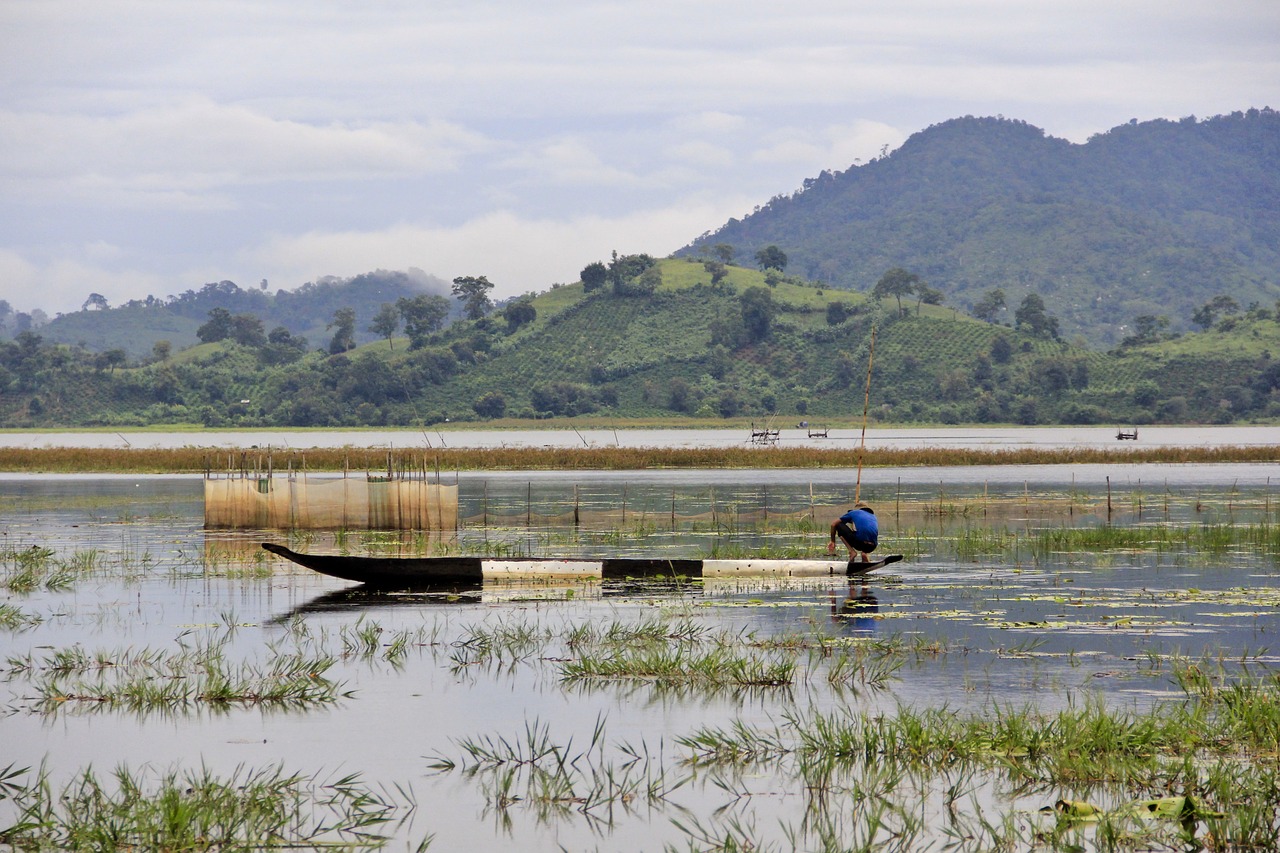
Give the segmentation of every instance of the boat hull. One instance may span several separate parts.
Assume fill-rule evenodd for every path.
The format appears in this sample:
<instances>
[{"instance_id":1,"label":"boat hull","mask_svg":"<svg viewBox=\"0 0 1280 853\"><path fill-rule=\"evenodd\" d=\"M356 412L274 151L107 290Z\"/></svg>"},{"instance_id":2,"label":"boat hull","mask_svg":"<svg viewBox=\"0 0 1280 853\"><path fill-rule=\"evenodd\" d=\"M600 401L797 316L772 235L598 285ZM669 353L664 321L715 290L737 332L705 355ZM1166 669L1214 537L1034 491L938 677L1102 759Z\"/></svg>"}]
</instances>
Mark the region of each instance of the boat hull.
<instances>
[{"instance_id":1,"label":"boat hull","mask_svg":"<svg viewBox=\"0 0 1280 853\"><path fill-rule=\"evenodd\" d=\"M615 580L651 577L814 577L864 574L882 565L884 561L870 564L848 563L842 560L767 560L763 559L719 560L631 558L579 559L447 557L403 558L304 554L273 543L262 543L263 548L276 555L323 574L373 586L407 588L445 584L481 584L485 581L534 579Z\"/></svg>"}]
</instances>

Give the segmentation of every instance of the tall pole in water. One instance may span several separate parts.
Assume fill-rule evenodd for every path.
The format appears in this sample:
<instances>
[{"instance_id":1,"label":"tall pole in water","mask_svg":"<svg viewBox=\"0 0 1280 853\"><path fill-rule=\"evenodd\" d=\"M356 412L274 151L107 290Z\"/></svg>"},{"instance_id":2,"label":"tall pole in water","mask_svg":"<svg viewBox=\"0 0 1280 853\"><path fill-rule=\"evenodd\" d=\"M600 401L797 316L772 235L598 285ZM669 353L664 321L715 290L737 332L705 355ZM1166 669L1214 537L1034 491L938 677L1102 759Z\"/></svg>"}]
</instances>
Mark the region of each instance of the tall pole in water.
<instances>
[{"instance_id":1,"label":"tall pole in water","mask_svg":"<svg viewBox=\"0 0 1280 853\"><path fill-rule=\"evenodd\" d=\"M864 409L860 444L858 456L857 478L855 488L855 505L860 499L860 486L862 469L869 405L869 396L874 355L875 327L873 326L871 330L867 373L864 400Z\"/></svg>"}]
</instances>

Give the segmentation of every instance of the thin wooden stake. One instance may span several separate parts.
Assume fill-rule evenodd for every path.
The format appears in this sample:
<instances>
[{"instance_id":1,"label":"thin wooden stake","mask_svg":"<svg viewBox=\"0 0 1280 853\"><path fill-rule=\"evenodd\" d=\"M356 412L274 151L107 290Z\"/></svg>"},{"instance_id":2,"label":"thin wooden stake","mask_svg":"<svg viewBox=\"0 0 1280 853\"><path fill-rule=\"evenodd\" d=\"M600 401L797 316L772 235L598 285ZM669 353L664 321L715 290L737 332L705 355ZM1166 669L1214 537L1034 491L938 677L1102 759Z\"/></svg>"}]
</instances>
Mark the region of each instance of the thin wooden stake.
<instances>
[{"instance_id":1,"label":"thin wooden stake","mask_svg":"<svg viewBox=\"0 0 1280 853\"><path fill-rule=\"evenodd\" d=\"M875 326L871 328L868 365L864 398L864 409L860 444L858 458L857 475L854 500L855 506L860 500L860 485L865 447L865 442L869 405L869 396L874 356Z\"/></svg>"}]
</instances>

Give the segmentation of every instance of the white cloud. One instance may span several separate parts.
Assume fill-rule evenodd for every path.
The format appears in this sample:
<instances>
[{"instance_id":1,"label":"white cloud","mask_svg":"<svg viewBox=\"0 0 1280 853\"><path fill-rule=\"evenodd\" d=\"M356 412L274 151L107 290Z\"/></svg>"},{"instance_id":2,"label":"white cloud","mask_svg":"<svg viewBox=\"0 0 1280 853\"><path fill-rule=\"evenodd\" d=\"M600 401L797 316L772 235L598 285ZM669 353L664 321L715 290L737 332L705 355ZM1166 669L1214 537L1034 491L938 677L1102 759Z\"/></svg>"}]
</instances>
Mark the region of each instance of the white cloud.
<instances>
[{"instance_id":1,"label":"white cloud","mask_svg":"<svg viewBox=\"0 0 1280 853\"><path fill-rule=\"evenodd\" d=\"M33 262L10 250L0 250L0 298L5 298L16 311L30 311L37 308L51 315L78 311L91 292L103 295L112 306L150 294L159 297L172 294L172 280L150 272L135 270L112 270L101 265L70 258L58 258L44 264Z\"/></svg>"},{"instance_id":2,"label":"white cloud","mask_svg":"<svg viewBox=\"0 0 1280 853\"><path fill-rule=\"evenodd\" d=\"M666 255L748 207L748 199L739 197L715 205L694 200L668 208L633 212L614 218L591 216L562 220L523 219L509 212L495 212L450 229L405 223L379 231L320 232L276 237L247 252L238 265L258 270L273 281L303 282L324 275L353 275L379 267L401 269L418 266L448 280L459 275L485 275L495 283L495 294L501 297L547 289L552 283L575 281L586 263L607 259L612 251Z\"/></svg>"},{"instance_id":3,"label":"white cloud","mask_svg":"<svg viewBox=\"0 0 1280 853\"><path fill-rule=\"evenodd\" d=\"M268 182L326 181L430 174L457 170L466 155L490 147L481 136L444 121L314 125L270 117L241 106L216 104L199 98L125 115L101 116L74 114L0 112L0 178L87 200L106 198L114 203L139 196L153 204L191 207L189 195L215 189Z\"/></svg>"}]
</instances>

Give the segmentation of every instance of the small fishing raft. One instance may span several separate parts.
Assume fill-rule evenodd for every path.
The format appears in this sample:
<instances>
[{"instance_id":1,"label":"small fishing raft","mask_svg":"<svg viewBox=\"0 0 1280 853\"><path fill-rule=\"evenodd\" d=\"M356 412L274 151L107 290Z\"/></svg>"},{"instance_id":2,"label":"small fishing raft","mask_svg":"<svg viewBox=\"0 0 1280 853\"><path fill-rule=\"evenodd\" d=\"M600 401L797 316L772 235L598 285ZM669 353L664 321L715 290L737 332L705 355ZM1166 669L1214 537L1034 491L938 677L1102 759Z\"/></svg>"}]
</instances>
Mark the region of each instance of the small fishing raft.
<instances>
[{"instance_id":1,"label":"small fishing raft","mask_svg":"<svg viewBox=\"0 0 1280 853\"><path fill-rule=\"evenodd\" d=\"M890 555L881 560L868 563L839 560L777 560L757 559L723 560L626 558L582 559L447 557L402 558L304 554L273 543L262 543L262 547L268 551L319 573L372 586L405 588L444 584L478 584L488 580L550 579L617 580L651 577L811 577L860 575L902 559L901 555Z\"/></svg>"}]
</instances>

